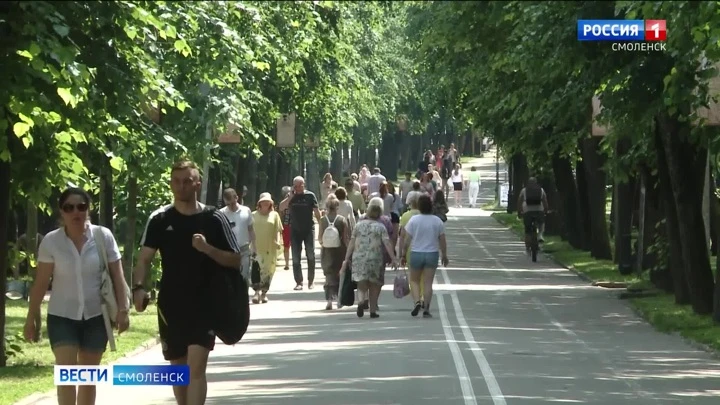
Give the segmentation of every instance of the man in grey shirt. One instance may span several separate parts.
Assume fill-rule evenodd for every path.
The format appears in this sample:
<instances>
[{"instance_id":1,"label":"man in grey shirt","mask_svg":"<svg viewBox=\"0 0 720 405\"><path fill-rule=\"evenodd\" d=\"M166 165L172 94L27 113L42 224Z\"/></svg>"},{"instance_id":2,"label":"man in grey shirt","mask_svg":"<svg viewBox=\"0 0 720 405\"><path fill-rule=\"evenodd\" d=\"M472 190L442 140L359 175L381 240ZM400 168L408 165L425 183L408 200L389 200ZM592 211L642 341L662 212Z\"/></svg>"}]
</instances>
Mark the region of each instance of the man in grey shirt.
<instances>
[{"instance_id":1,"label":"man in grey shirt","mask_svg":"<svg viewBox=\"0 0 720 405\"><path fill-rule=\"evenodd\" d=\"M373 174L369 178L367 184L367 191L368 195L379 192L379 189L383 182L387 181L386 180L385 176L382 175L380 168L377 167L373 169Z\"/></svg>"},{"instance_id":2,"label":"man in grey shirt","mask_svg":"<svg viewBox=\"0 0 720 405\"><path fill-rule=\"evenodd\" d=\"M543 243L544 223L544 217L548 209L547 197L544 189L540 186L535 177L529 178L525 188L522 189L518 198L518 214L522 215L525 231L525 239L526 249L529 249L529 243L532 232L532 224L534 220L539 232L538 241Z\"/></svg>"},{"instance_id":3,"label":"man in grey shirt","mask_svg":"<svg viewBox=\"0 0 720 405\"><path fill-rule=\"evenodd\" d=\"M405 172L405 179L400 183L399 188L402 205L402 212L406 211L407 207L406 201L408 195L413 188L412 172Z\"/></svg>"}]
</instances>

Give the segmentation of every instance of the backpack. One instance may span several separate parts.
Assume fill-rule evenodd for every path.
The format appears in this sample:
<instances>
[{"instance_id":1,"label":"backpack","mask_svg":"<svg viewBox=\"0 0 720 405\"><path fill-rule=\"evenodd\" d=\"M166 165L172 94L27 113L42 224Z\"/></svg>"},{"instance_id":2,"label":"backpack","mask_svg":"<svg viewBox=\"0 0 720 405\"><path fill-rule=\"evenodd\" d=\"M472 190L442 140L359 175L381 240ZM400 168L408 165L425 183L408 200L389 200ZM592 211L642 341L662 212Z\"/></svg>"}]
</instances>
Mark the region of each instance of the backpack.
<instances>
[{"instance_id":1,"label":"backpack","mask_svg":"<svg viewBox=\"0 0 720 405\"><path fill-rule=\"evenodd\" d=\"M525 189L525 201L528 206L536 206L542 204L542 189L539 184L528 184Z\"/></svg>"},{"instance_id":2,"label":"backpack","mask_svg":"<svg viewBox=\"0 0 720 405\"><path fill-rule=\"evenodd\" d=\"M341 241L340 234L338 230L334 225L339 215L336 215L335 219L331 223L327 216L325 217L328 223L328 227L324 230L322 240L322 247L327 248L336 248L341 246Z\"/></svg>"},{"instance_id":3,"label":"backpack","mask_svg":"<svg viewBox=\"0 0 720 405\"><path fill-rule=\"evenodd\" d=\"M226 345L233 345L240 341L248 329L250 316L249 298L248 291L249 286L239 269L224 267L212 261L215 265L210 270L210 287L212 292L210 306L211 326L217 337ZM206 207L204 221L211 221L215 207Z\"/></svg>"}]
</instances>

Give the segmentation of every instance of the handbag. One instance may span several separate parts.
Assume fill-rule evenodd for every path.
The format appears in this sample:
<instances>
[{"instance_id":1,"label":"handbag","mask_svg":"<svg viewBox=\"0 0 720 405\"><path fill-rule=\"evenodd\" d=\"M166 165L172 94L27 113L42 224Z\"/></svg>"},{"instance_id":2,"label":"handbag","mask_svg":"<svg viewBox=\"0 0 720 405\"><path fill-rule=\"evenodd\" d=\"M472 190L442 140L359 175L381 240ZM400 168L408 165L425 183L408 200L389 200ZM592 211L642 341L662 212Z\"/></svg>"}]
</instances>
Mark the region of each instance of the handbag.
<instances>
[{"instance_id":1,"label":"handbag","mask_svg":"<svg viewBox=\"0 0 720 405\"><path fill-rule=\"evenodd\" d=\"M251 266L251 284L260 284L261 282L260 265L258 260L253 258Z\"/></svg>"},{"instance_id":2,"label":"handbag","mask_svg":"<svg viewBox=\"0 0 720 405\"><path fill-rule=\"evenodd\" d=\"M352 270L349 264L344 271L340 278L341 279L338 297L338 306L350 306L354 305L354 300L355 296L354 292L357 287L356 283L352 281Z\"/></svg>"},{"instance_id":3,"label":"handbag","mask_svg":"<svg viewBox=\"0 0 720 405\"><path fill-rule=\"evenodd\" d=\"M101 278L101 286L100 291L102 303L102 312L109 345L111 351L116 351L113 329L113 325L116 323L118 311L117 299L115 295L114 284L110 273L104 236L99 226L93 226L92 231L93 237L95 241L101 264L103 268ZM126 307L129 308L132 301L131 291L123 277L123 282L126 295Z\"/></svg>"},{"instance_id":4,"label":"handbag","mask_svg":"<svg viewBox=\"0 0 720 405\"><path fill-rule=\"evenodd\" d=\"M399 270L396 274L394 282L393 294L395 298L401 299L405 297L410 293L410 289L409 282L405 268L403 268L402 273Z\"/></svg>"},{"instance_id":5,"label":"handbag","mask_svg":"<svg viewBox=\"0 0 720 405\"><path fill-rule=\"evenodd\" d=\"M112 278L110 273L104 236L100 228L96 226L92 231L95 241L103 270L101 278L101 294L103 305L106 306L110 321L115 324L118 312L118 307ZM123 282L126 293L126 307L129 308L132 298L130 289L123 277Z\"/></svg>"}]
</instances>

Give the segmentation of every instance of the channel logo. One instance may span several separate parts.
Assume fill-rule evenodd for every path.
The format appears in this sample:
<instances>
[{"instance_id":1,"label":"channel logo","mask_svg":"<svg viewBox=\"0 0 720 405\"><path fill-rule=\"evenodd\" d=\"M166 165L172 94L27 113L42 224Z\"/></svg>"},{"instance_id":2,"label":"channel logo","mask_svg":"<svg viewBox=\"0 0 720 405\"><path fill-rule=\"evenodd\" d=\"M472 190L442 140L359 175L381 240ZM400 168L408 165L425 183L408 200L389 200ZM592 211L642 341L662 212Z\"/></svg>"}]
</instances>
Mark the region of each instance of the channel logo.
<instances>
[{"instance_id":1,"label":"channel logo","mask_svg":"<svg viewBox=\"0 0 720 405\"><path fill-rule=\"evenodd\" d=\"M134 386L146 385L157 386L188 386L190 374L188 365L125 365L103 366L91 366L81 365L71 366L55 365L54 370L54 385L101 385Z\"/></svg>"},{"instance_id":2,"label":"channel logo","mask_svg":"<svg viewBox=\"0 0 720 405\"><path fill-rule=\"evenodd\" d=\"M664 42L667 38L667 27L666 20L577 20L577 33L579 41L608 41L612 42L629 41L643 41L650 42L655 41Z\"/></svg>"}]
</instances>

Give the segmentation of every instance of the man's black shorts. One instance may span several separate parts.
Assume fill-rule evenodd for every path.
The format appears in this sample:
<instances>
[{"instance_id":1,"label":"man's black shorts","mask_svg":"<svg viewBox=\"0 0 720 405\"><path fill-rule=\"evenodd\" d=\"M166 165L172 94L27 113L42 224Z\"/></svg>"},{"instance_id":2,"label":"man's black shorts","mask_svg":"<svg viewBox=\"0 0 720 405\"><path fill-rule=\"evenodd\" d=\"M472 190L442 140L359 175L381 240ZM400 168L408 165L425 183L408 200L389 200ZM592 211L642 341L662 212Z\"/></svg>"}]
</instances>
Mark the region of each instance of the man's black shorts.
<instances>
[{"instance_id":1,"label":"man's black shorts","mask_svg":"<svg viewBox=\"0 0 720 405\"><path fill-rule=\"evenodd\" d=\"M188 351L188 346L193 345L201 346L211 351L214 349L215 341L215 334L210 327L207 316L204 317L197 313L191 313L178 311L168 309L175 307L171 304L167 303L158 307L158 323L163 355L166 361L176 360L185 357Z\"/></svg>"},{"instance_id":2,"label":"man's black shorts","mask_svg":"<svg viewBox=\"0 0 720 405\"><path fill-rule=\"evenodd\" d=\"M532 225L534 220L536 230L540 228L544 222L544 211L531 211L523 213L523 221L525 233L526 235L530 235L532 232Z\"/></svg>"}]
</instances>

